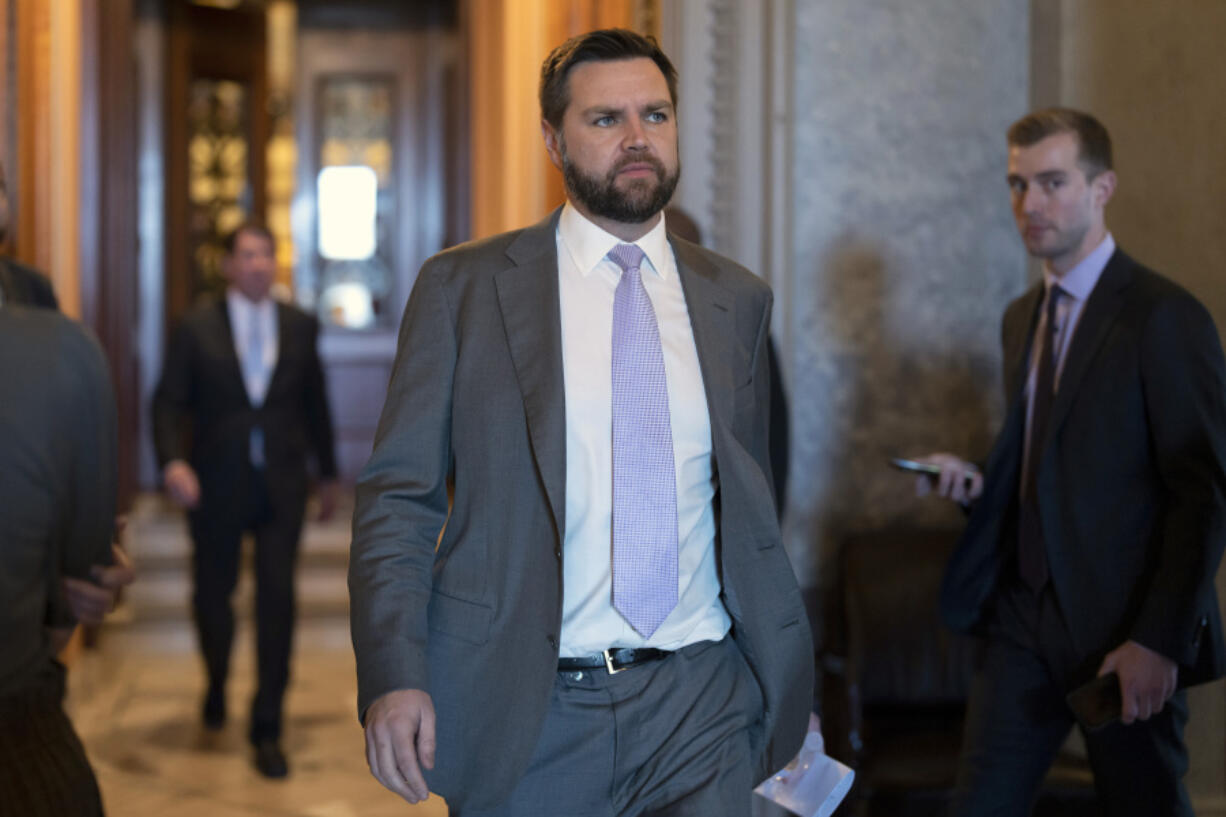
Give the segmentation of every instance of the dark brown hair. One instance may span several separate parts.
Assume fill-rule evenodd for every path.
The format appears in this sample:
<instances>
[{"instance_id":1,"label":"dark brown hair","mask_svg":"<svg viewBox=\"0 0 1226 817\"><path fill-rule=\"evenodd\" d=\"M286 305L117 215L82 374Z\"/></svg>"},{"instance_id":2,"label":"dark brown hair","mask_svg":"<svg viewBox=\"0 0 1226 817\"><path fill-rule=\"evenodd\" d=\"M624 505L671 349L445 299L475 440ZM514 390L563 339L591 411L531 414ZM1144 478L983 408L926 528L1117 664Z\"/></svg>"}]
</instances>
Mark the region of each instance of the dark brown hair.
<instances>
[{"instance_id":1,"label":"dark brown hair","mask_svg":"<svg viewBox=\"0 0 1226 817\"><path fill-rule=\"evenodd\" d=\"M254 234L267 240L275 249L276 241L270 230L260 223L251 221L243 223L225 235L222 241L222 246L226 255L233 255L240 235L244 233Z\"/></svg>"},{"instance_id":2,"label":"dark brown hair","mask_svg":"<svg viewBox=\"0 0 1226 817\"><path fill-rule=\"evenodd\" d=\"M1054 107L1033 112L1016 121L1007 131L1007 142L1010 147L1029 147L1050 136L1060 133L1074 133L1079 143L1078 161L1088 180L1092 179L1104 171L1113 169L1112 143L1107 129L1092 115L1075 109Z\"/></svg>"},{"instance_id":3,"label":"dark brown hair","mask_svg":"<svg viewBox=\"0 0 1226 817\"><path fill-rule=\"evenodd\" d=\"M571 38L553 50L542 65L539 93L542 116L553 128L560 128L565 111L570 101L568 81L569 73L575 66L587 61L609 61L626 60L643 57L653 60L665 77L674 109L677 101L677 71L654 38L624 29L606 29L593 31Z\"/></svg>"}]
</instances>

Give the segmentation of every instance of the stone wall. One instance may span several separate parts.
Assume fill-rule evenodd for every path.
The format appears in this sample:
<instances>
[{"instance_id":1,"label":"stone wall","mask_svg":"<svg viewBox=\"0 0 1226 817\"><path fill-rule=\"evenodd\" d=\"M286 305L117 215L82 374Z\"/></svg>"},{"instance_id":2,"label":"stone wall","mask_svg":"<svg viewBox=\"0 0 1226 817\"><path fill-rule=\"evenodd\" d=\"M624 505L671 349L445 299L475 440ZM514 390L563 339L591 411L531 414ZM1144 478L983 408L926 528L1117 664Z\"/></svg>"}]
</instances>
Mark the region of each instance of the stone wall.
<instances>
[{"instance_id":1,"label":"stone wall","mask_svg":"<svg viewBox=\"0 0 1226 817\"><path fill-rule=\"evenodd\" d=\"M888 457L947 450L977 459L985 456L1003 412L999 368L999 320L1004 307L1026 284L1026 260L1013 228L1006 187L1004 130L1028 102L1028 7L1022 0L875 0L865 3L797 3L795 22L792 235L790 298L779 304L779 326L791 340L785 353L793 404L794 443L786 537L803 578L821 584L825 565L843 532L905 521L958 525L958 515L942 505L912 499L912 481L886 467Z\"/></svg>"}]
</instances>

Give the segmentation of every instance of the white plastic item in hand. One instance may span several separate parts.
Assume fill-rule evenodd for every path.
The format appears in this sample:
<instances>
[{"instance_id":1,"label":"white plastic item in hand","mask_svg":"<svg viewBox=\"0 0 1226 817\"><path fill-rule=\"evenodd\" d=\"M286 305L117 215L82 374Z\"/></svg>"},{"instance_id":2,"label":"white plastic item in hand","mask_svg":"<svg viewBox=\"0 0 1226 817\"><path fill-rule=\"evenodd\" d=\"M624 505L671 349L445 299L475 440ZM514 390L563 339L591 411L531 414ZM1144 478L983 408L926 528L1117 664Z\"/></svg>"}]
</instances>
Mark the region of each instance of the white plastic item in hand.
<instances>
[{"instance_id":1,"label":"white plastic item in hand","mask_svg":"<svg viewBox=\"0 0 1226 817\"><path fill-rule=\"evenodd\" d=\"M854 781L854 771L824 754L824 742L820 731L809 731L799 754L786 767L757 786L754 792L802 817L829 817L843 800Z\"/></svg>"}]
</instances>

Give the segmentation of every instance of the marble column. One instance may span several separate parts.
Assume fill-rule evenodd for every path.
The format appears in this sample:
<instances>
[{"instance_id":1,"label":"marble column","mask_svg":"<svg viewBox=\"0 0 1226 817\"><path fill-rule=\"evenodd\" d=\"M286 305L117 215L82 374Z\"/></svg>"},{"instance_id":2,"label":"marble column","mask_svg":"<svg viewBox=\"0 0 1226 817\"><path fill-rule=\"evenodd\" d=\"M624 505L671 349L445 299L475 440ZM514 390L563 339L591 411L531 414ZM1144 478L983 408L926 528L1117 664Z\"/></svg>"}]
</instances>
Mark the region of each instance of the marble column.
<instances>
[{"instance_id":1,"label":"marble column","mask_svg":"<svg viewBox=\"0 0 1226 817\"><path fill-rule=\"evenodd\" d=\"M1028 107L1029 5L1025 0L866 0L862 2L683 0L664 7L663 44L677 59L681 75L680 121L684 172L676 202L695 216L714 248L740 260L773 284L777 298L774 332L790 396L793 439L785 538L802 586L820 585L826 563L844 532L900 521L957 525L957 515L938 504L915 501L910 480L885 466L890 456L946 449L974 457L985 455L1002 413L999 373L999 319L1004 306L1027 283L1026 261L1011 221L1004 178L1004 129Z\"/></svg>"}]
</instances>

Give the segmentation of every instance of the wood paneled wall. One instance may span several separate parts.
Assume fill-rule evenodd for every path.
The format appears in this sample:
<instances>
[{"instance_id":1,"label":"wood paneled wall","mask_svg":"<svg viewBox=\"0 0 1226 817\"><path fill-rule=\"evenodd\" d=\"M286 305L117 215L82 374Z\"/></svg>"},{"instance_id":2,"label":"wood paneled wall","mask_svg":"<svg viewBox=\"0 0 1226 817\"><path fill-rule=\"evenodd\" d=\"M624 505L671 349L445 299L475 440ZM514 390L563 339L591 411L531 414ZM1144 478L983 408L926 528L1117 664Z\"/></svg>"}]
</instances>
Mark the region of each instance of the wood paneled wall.
<instances>
[{"instance_id":1,"label":"wood paneled wall","mask_svg":"<svg viewBox=\"0 0 1226 817\"><path fill-rule=\"evenodd\" d=\"M93 328L107 353L118 402L120 430L120 499L125 506L134 488L137 377L131 328L136 317L135 148L134 110L135 76L132 55L132 0L5 0L0 18L1 45L15 47L15 54L0 50L5 56L0 86L5 89L3 135L0 148L10 186L10 250L15 258L43 270L51 279L62 310Z\"/></svg>"},{"instance_id":2,"label":"wood paneled wall","mask_svg":"<svg viewBox=\"0 0 1226 817\"><path fill-rule=\"evenodd\" d=\"M81 49L81 11L77 0L17 0L15 6L17 114L16 167L8 173L16 181L13 205L14 256L50 274L63 310L73 317L81 317L78 228L80 155Z\"/></svg>"},{"instance_id":3,"label":"wood paneled wall","mask_svg":"<svg viewBox=\"0 0 1226 817\"><path fill-rule=\"evenodd\" d=\"M477 238L532 224L564 200L561 176L549 163L541 137L538 97L539 69L548 52L571 36L596 28L623 27L653 33L656 3L633 0L466 0L463 10L465 27L468 33L471 89L471 163L472 237Z\"/></svg>"},{"instance_id":4,"label":"wood paneled wall","mask_svg":"<svg viewBox=\"0 0 1226 817\"><path fill-rule=\"evenodd\" d=\"M10 34L10 26L14 20L12 8L13 0L0 0L0 161L6 172L6 181L10 194L15 188L16 177L9 179L16 167L14 148L16 119L15 110L15 78L10 67L13 39ZM7 251L7 237L1 237L0 242L0 251Z\"/></svg>"}]
</instances>

